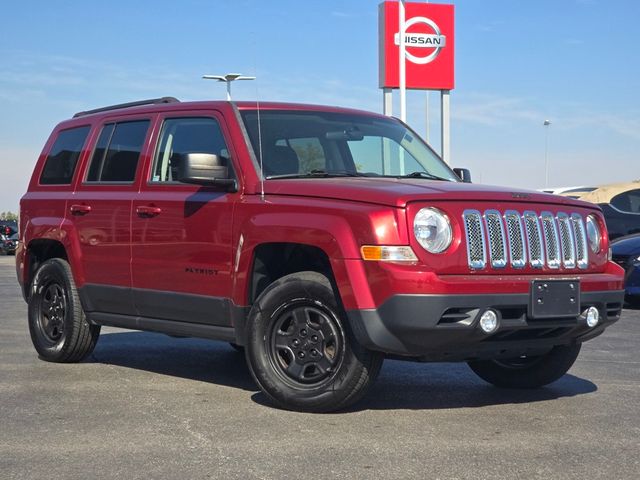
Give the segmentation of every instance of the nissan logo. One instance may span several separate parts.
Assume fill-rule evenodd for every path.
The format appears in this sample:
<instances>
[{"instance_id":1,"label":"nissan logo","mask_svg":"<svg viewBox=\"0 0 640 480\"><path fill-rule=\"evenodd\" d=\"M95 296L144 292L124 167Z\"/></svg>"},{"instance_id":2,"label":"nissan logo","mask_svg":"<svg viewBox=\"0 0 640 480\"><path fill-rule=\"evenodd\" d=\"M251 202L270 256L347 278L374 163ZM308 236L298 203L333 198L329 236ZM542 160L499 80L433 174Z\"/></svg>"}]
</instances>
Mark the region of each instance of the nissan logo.
<instances>
[{"instance_id":1,"label":"nissan logo","mask_svg":"<svg viewBox=\"0 0 640 480\"><path fill-rule=\"evenodd\" d=\"M442 49L446 44L446 37L442 35L440 29L437 24L430 19L425 17L413 17L405 23L405 43L406 47L430 48L434 49L431 53L423 57L414 55L405 50L406 58L410 61L417 64L426 64L431 62L436 59ZM410 33L406 32L410 27L417 24L425 24L433 30L434 34L414 33ZM400 45L400 34L399 32L394 35L394 41L396 45Z\"/></svg>"}]
</instances>

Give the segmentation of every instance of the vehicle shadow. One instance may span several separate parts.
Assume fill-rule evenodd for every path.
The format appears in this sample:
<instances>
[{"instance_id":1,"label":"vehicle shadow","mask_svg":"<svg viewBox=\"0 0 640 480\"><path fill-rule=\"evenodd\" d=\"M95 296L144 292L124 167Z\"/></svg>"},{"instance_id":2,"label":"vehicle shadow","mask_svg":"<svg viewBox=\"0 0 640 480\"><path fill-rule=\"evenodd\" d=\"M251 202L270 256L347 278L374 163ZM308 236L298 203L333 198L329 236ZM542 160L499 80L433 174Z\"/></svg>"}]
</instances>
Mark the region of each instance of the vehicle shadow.
<instances>
[{"instance_id":1,"label":"vehicle shadow","mask_svg":"<svg viewBox=\"0 0 640 480\"><path fill-rule=\"evenodd\" d=\"M529 403L576 396L597 391L597 386L590 381L568 374L558 381L544 388L533 390L513 390L496 388L479 379L464 363L439 363L429 364L386 360L378 379L366 396L354 406L339 413L373 410L423 409L428 410L484 407L492 405ZM260 392L251 377L245 363L244 355L225 343L191 338L174 338L161 334L135 331L131 332L103 333L94 352L88 361L129 368L235 388L254 392L250 399L259 404L273 408L264 394Z\"/></svg>"},{"instance_id":2,"label":"vehicle shadow","mask_svg":"<svg viewBox=\"0 0 640 480\"><path fill-rule=\"evenodd\" d=\"M190 338L177 338L157 333L133 331L127 332L102 333L95 350L87 361L112 365L219 385L255 392L259 389L254 383L246 366L244 354L234 349L227 343Z\"/></svg>"},{"instance_id":3,"label":"vehicle shadow","mask_svg":"<svg viewBox=\"0 0 640 480\"><path fill-rule=\"evenodd\" d=\"M473 373L465 363L446 363L424 364L395 361L386 361L380 376L365 398L351 409L352 411L390 409L426 409L430 410L441 409L474 408L496 405L539 402L581 395L597 391L597 386L590 381L573 375L567 374L559 380L543 388L527 390L498 388L483 381Z\"/></svg>"},{"instance_id":4,"label":"vehicle shadow","mask_svg":"<svg viewBox=\"0 0 640 480\"><path fill-rule=\"evenodd\" d=\"M590 381L568 374L552 384L543 388L530 390L521 390L497 388L480 379L463 363L416 363L386 360L378 379L363 399L353 406L336 414L357 412L368 410L429 410L471 408L511 404L532 403L576 396L597 391L597 386ZM262 392L258 392L251 397L257 403L267 406L271 406Z\"/></svg>"}]
</instances>

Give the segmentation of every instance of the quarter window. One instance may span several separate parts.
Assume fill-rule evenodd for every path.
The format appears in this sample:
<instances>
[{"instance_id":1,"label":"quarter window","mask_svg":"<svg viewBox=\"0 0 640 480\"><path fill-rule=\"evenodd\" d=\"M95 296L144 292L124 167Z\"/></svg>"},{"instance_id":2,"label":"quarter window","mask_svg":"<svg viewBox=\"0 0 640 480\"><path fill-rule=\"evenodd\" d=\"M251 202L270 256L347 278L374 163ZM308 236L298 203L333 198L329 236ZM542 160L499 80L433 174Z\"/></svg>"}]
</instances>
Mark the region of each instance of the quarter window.
<instances>
[{"instance_id":1,"label":"quarter window","mask_svg":"<svg viewBox=\"0 0 640 480\"><path fill-rule=\"evenodd\" d=\"M174 182L178 180L178 169L184 154L191 153L199 153L214 154L229 162L229 153L221 130L218 121L208 117L195 117L191 118L178 118L168 119L164 121L158 147L156 151L151 181L156 182Z\"/></svg>"},{"instance_id":2,"label":"quarter window","mask_svg":"<svg viewBox=\"0 0 640 480\"><path fill-rule=\"evenodd\" d=\"M87 182L134 182L140 155L149 125L149 120L126 122L105 125L98 140L91 162L87 178Z\"/></svg>"},{"instance_id":3,"label":"quarter window","mask_svg":"<svg viewBox=\"0 0 640 480\"><path fill-rule=\"evenodd\" d=\"M46 159L45 164L40 179L40 184L45 185L51 185L55 184L60 185L70 184L73 178L76 166L90 129L89 125L81 127L70 129L60 132L51 149Z\"/></svg>"}]
</instances>

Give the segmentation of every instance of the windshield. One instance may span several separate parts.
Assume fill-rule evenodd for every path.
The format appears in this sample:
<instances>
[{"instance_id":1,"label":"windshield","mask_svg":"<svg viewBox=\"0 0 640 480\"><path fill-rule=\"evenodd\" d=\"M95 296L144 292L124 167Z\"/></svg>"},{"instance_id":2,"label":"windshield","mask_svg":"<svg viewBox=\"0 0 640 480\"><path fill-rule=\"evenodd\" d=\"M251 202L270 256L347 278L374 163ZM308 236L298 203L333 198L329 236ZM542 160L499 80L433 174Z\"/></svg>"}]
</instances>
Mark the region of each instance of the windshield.
<instances>
[{"instance_id":1,"label":"windshield","mask_svg":"<svg viewBox=\"0 0 640 480\"><path fill-rule=\"evenodd\" d=\"M262 148L258 145L258 113L254 110L240 112L257 158L262 150L264 174L266 178L279 178L355 176L415 177L451 181L460 181L432 149L413 132L396 119L344 113L309 111L260 111L260 120Z\"/></svg>"}]
</instances>

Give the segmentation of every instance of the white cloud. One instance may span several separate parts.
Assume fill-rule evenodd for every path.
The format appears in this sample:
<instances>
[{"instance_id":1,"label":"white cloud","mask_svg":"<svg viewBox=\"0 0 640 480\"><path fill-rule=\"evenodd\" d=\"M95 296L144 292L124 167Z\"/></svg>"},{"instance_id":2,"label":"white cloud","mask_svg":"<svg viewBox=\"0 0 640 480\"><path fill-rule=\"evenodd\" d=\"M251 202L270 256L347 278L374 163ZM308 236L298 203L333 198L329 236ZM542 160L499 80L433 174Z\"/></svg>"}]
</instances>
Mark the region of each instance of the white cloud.
<instances>
[{"instance_id":1,"label":"white cloud","mask_svg":"<svg viewBox=\"0 0 640 480\"><path fill-rule=\"evenodd\" d=\"M515 120L522 121L539 121L545 115L538 110L530 106L530 102L526 99L494 95L480 94L463 96L456 100L455 108L452 111L452 119L459 121L473 123L488 126L496 126L501 124L510 123Z\"/></svg>"}]
</instances>

